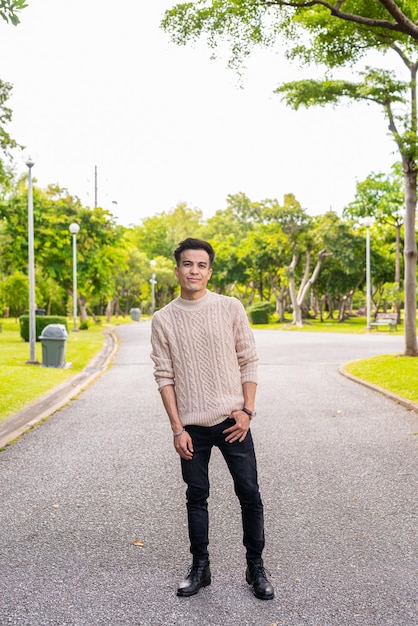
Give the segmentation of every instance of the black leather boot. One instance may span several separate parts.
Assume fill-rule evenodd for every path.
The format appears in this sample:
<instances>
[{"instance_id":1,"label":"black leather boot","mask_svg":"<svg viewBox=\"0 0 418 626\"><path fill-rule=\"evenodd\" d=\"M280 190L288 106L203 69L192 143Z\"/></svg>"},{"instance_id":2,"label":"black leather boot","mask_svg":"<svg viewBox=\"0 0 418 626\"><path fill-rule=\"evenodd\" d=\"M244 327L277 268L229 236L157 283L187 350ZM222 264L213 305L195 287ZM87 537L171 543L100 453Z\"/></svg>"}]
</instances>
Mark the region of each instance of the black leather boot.
<instances>
[{"instance_id":1,"label":"black leather boot","mask_svg":"<svg viewBox=\"0 0 418 626\"><path fill-rule=\"evenodd\" d=\"M247 582L252 588L254 594L258 599L269 600L274 598L274 589L267 577L267 574L264 568L262 559L258 562L252 561L247 561L246 578Z\"/></svg>"},{"instance_id":2,"label":"black leather boot","mask_svg":"<svg viewBox=\"0 0 418 626\"><path fill-rule=\"evenodd\" d=\"M199 560L193 561L193 563L186 578L181 582L177 590L177 596L188 597L197 594L200 588L208 586L211 584L211 576L209 560L205 559L206 560Z\"/></svg>"}]
</instances>

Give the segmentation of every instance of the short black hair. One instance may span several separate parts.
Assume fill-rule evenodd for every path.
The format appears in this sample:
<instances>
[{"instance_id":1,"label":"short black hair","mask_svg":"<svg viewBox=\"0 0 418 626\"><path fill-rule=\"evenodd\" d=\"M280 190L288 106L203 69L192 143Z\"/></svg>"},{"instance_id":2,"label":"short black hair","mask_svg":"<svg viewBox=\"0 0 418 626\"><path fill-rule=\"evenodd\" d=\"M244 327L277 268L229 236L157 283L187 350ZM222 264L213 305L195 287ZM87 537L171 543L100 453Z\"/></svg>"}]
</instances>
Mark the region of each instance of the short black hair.
<instances>
[{"instance_id":1,"label":"short black hair","mask_svg":"<svg viewBox=\"0 0 418 626\"><path fill-rule=\"evenodd\" d=\"M212 245L208 242L202 239L194 238L189 237L179 243L177 247L174 252L174 256L176 261L177 266L179 265L181 253L186 250L191 250L189 249L198 250L202 250L206 251L209 257L210 262L210 266L212 265L215 257L215 253Z\"/></svg>"}]
</instances>

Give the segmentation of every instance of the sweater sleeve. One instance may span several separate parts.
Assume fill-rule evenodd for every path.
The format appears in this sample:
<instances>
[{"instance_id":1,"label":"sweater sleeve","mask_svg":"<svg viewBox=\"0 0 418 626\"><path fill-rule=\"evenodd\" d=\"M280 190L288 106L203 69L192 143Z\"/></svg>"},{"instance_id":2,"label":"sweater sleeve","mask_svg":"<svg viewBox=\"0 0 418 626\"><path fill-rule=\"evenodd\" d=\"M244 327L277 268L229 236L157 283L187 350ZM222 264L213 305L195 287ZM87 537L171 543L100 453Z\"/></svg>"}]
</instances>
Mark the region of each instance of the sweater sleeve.
<instances>
[{"instance_id":1,"label":"sweater sleeve","mask_svg":"<svg viewBox=\"0 0 418 626\"><path fill-rule=\"evenodd\" d=\"M242 304L236 299L236 317L234 330L235 336L235 343L238 362L240 369L242 383L252 382L257 384L258 380L257 364L258 360L254 335L250 326L246 312Z\"/></svg>"},{"instance_id":2,"label":"sweater sleeve","mask_svg":"<svg viewBox=\"0 0 418 626\"><path fill-rule=\"evenodd\" d=\"M151 331L151 343L152 347L151 358L154 363L154 375L159 391L166 385L175 385L175 377L169 344L160 317L157 312L152 318Z\"/></svg>"}]
</instances>

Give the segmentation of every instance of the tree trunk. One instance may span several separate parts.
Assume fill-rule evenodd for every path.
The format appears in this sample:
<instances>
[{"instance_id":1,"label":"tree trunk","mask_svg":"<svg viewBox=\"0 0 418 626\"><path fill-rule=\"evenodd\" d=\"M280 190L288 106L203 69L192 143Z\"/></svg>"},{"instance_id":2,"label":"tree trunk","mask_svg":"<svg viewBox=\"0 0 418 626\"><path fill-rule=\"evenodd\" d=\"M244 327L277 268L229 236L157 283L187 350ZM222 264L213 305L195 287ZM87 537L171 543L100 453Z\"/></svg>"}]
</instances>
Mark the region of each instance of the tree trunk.
<instances>
[{"instance_id":1,"label":"tree trunk","mask_svg":"<svg viewBox=\"0 0 418 626\"><path fill-rule=\"evenodd\" d=\"M418 356L418 349L416 327L416 280L417 258L417 249L415 227L417 192L417 172L415 168L415 163L410 161L404 162L405 180L405 203L406 207L404 225L404 262L405 266L404 271L404 312L405 316L404 325L405 355L410 356Z\"/></svg>"},{"instance_id":2,"label":"tree trunk","mask_svg":"<svg viewBox=\"0 0 418 626\"><path fill-rule=\"evenodd\" d=\"M344 321L345 317L345 310L347 302L347 297L345 294L341 299L339 305L339 311L338 320L341 324Z\"/></svg>"},{"instance_id":3,"label":"tree trunk","mask_svg":"<svg viewBox=\"0 0 418 626\"><path fill-rule=\"evenodd\" d=\"M88 319L88 315L86 306L87 306L86 300L83 295L78 298L79 309L80 313L80 320L81 322L89 320Z\"/></svg>"},{"instance_id":4,"label":"tree trunk","mask_svg":"<svg viewBox=\"0 0 418 626\"><path fill-rule=\"evenodd\" d=\"M276 301L276 312L281 323L285 322L285 301L286 287L282 286L279 291L277 288L272 279L271 283L272 291Z\"/></svg>"},{"instance_id":5,"label":"tree trunk","mask_svg":"<svg viewBox=\"0 0 418 626\"><path fill-rule=\"evenodd\" d=\"M313 317L317 317L319 313L319 309L318 298L316 293L312 293L311 295L310 302L310 309L311 307L313 313Z\"/></svg>"},{"instance_id":6,"label":"tree trunk","mask_svg":"<svg viewBox=\"0 0 418 626\"><path fill-rule=\"evenodd\" d=\"M348 296L348 316L352 317L353 315L353 302L354 290L350 290Z\"/></svg>"},{"instance_id":7,"label":"tree trunk","mask_svg":"<svg viewBox=\"0 0 418 626\"><path fill-rule=\"evenodd\" d=\"M326 251L326 249L319 251L317 263L310 278L308 278L310 269L310 253L306 252L306 261L304 274L297 296L294 276L294 272L297 262L297 258L295 254L289 267L289 287L293 310L293 323L299 327L303 326L302 311L302 305L309 292L310 289L318 277L320 269L325 258L331 254Z\"/></svg>"},{"instance_id":8,"label":"tree trunk","mask_svg":"<svg viewBox=\"0 0 418 626\"><path fill-rule=\"evenodd\" d=\"M326 306L327 298L326 294L323 294L320 299L319 302L319 309L320 321L323 322L324 322L323 311L324 313L324 307Z\"/></svg>"},{"instance_id":9,"label":"tree trunk","mask_svg":"<svg viewBox=\"0 0 418 626\"><path fill-rule=\"evenodd\" d=\"M302 314L300 306L298 305L294 273L297 263L297 255L293 255L292 261L288 269L289 279L289 290L293 311L293 319L292 323L299 327L303 326L302 318Z\"/></svg>"},{"instance_id":10,"label":"tree trunk","mask_svg":"<svg viewBox=\"0 0 418 626\"><path fill-rule=\"evenodd\" d=\"M401 239L400 235L401 225L402 224L396 223L395 227L396 229L396 246L395 269L395 273L394 280L396 284L396 292L397 290L396 300L394 304L394 310L397 314L397 323L400 324L401 322L401 312L400 289L401 267L400 259L401 257Z\"/></svg>"},{"instance_id":11,"label":"tree trunk","mask_svg":"<svg viewBox=\"0 0 418 626\"><path fill-rule=\"evenodd\" d=\"M330 295L327 296L328 314L328 319L333 319L334 311L334 301L332 296Z\"/></svg>"},{"instance_id":12,"label":"tree trunk","mask_svg":"<svg viewBox=\"0 0 418 626\"><path fill-rule=\"evenodd\" d=\"M109 300L107 301L106 312L106 319L107 323L110 323L114 308L114 298L113 300Z\"/></svg>"},{"instance_id":13,"label":"tree trunk","mask_svg":"<svg viewBox=\"0 0 418 626\"><path fill-rule=\"evenodd\" d=\"M263 274L261 270L260 269L259 276L259 293L260 301L263 301Z\"/></svg>"}]
</instances>

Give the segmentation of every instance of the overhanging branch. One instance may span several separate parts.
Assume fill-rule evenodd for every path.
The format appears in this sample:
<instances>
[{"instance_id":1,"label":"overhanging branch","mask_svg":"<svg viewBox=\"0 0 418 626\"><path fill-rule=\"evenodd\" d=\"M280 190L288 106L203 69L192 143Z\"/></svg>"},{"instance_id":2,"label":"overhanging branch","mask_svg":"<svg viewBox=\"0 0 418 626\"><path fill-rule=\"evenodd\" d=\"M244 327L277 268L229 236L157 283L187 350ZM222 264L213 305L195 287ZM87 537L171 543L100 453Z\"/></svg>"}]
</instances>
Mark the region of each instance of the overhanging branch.
<instances>
[{"instance_id":1,"label":"overhanging branch","mask_svg":"<svg viewBox=\"0 0 418 626\"><path fill-rule=\"evenodd\" d=\"M376 19L360 15L345 12L340 9L344 1L339 1L334 4L321 0L266 0L260 3L262 6L278 6L296 8L307 8L315 6L322 6L329 10L331 15L342 20L377 29L382 28L409 35L418 42L418 25L411 21L401 10L393 0L379 0L380 4L385 8L395 21Z\"/></svg>"}]
</instances>

